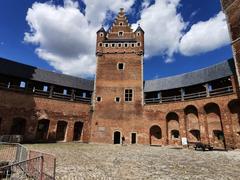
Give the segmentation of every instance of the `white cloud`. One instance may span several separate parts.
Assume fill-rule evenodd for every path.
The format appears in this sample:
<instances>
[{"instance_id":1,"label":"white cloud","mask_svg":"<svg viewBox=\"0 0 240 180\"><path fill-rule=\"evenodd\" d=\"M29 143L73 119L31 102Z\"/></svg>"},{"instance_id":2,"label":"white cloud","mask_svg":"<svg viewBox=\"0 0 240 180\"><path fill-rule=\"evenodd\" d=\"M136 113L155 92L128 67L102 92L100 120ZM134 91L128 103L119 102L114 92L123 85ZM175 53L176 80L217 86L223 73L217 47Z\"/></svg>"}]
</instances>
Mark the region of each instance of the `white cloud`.
<instances>
[{"instance_id":1,"label":"white cloud","mask_svg":"<svg viewBox=\"0 0 240 180\"><path fill-rule=\"evenodd\" d=\"M45 60L56 69L64 73L78 76L89 77L95 74L95 50L96 32L101 26L101 24L104 20L108 11L112 11L116 13L120 7L130 8L134 0L120 0L115 3L115 0L105 0L101 1L85 0L84 1L86 5L85 16L80 12L77 1L68 0L64 0L64 6L56 6L50 2L46 3L34 3L31 8L28 9L26 19L30 27L30 32L25 32L24 42L33 44L37 46L36 51L39 57Z\"/></svg>"},{"instance_id":2,"label":"white cloud","mask_svg":"<svg viewBox=\"0 0 240 180\"><path fill-rule=\"evenodd\" d=\"M183 36L180 42L179 48L181 53L186 56L192 56L198 54L208 52L217 49L226 45L230 43L230 41L228 33L228 28L226 23L225 16L223 12L219 12L215 17L211 18L207 21L203 22L199 22L193 25L192 26L190 30Z\"/></svg>"},{"instance_id":3,"label":"white cloud","mask_svg":"<svg viewBox=\"0 0 240 180\"><path fill-rule=\"evenodd\" d=\"M145 32L145 49L147 57L161 54L166 57L165 62L170 63L172 59L173 54L178 51L179 42L186 25L181 16L177 11L178 5L179 7L180 0L156 0L155 3L148 7L149 3L148 1L144 1L143 7L146 7L142 10L141 19L136 23L140 23Z\"/></svg>"},{"instance_id":4,"label":"white cloud","mask_svg":"<svg viewBox=\"0 0 240 180\"><path fill-rule=\"evenodd\" d=\"M52 1L45 3L34 3L27 13L26 20L30 27L30 31L25 33L24 42L36 45L36 52L39 57L45 60L56 69L64 73L78 76L89 77L94 75L96 63L95 50L96 32L109 17L107 12L117 13L120 7L124 7L126 11L131 11L130 7L134 4L134 0L83 0L86 6L85 10L85 14L81 13L77 1L69 0L64 0L64 6L55 6ZM140 23L145 32L145 47L146 57L161 55L165 58L165 62L169 63L173 61L173 55L178 52L188 56L210 51L229 43L229 38L227 32L227 26L222 12L216 16L205 22L199 22L193 25L189 31L184 35L184 31L188 23L183 21L181 14L177 12L181 0L156 0L152 5L150 0L144 0L142 4L142 9L139 21L133 25L133 30Z\"/></svg>"}]
</instances>

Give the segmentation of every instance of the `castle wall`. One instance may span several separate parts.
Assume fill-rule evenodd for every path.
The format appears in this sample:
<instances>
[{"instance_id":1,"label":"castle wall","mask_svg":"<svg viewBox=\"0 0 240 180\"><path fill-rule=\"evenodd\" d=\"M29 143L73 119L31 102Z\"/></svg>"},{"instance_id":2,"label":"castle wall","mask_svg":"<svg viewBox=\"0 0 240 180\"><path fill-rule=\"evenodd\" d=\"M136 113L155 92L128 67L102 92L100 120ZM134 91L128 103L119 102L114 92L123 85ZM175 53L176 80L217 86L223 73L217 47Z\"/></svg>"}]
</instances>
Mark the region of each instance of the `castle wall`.
<instances>
[{"instance_id":1,"label":"castle wall","mask_svg":"<svg viewBox=\"0 0 240 180\"><path fill-rule=\"evenodd\" d=\"M24 141L56 141L56 133L59 120L66 122L65 133L63 141L72 141L74 134L74 124L79 121L83 123L83 127L81 135L79 141L88 142L89 138L90 124L90 117L89 112L90 108L89 104L77 103L74 102L57 100L39 97L36 97L32 95L18 92L10 91L0 90L0 135L9 134L14 134L13 129L16 125L18 130L22 123L23 124L25 132L22 134L24 137ZM41 137L37 137L38 125L41 120L49 121L48 126L46 133L42 132L40 134ZM20 121L15 119L24 119ZM25 121L24 123L21 122Z\"/></svg>"}]
</instances>

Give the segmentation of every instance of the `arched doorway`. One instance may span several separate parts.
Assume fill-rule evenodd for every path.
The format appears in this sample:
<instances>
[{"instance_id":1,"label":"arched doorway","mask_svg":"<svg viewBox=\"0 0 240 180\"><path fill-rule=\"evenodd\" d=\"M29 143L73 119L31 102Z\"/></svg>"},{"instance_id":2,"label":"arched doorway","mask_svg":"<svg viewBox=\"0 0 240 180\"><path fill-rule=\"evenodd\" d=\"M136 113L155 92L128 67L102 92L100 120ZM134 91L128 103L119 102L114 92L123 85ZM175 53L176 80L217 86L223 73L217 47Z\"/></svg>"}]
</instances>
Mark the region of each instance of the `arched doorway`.
<instances>
[{"instance_id":1,"label":"arched doorway","mask_svg":"<svg viewBox=\"0 0 240 180\"><path fill-rule=\"evenodd\" d=\"M56 138L57 141L61 141L65 140L65 136L67 127L67 122L63 121L58 121L57 125Z\"/></svg>"},{"instance_id":2,"label":"arched doorway","mask_svg":"<svg viewBox=\"0 0 240 180\"><path fill-rule=\"evenodd\" d=\"M26 120L22 118L14 118L12 124L11 129L11 133L9 134L14 135L23 135L25 134L25 130Z\"/></svg>"},{"instance_id":3,"label":"arched doorway","mask_svg":"<svg viewBox=\"0 0 240 180\"><path fill-rule=\"evenodd\" d=\"M235 140L235 146L236 148L240 148L240 100L236 99L234 100L233 100L228 103L228 107L230 111L231 115L232 122L233 128L233 132Z\"/></svg>"},{"instance_id":4,"label":"arched doorway","mask_svg":"<svg viewBox=\"0 0 240 180\"><path fill-rule=\"evenodd\" d=\"M162 133L161 128L157 125L153 125L150 129L150 145L159 145L163 142L161 142L162 137Z\"/></svg>"},{"instance_id":5,"label":"arched doorway","mask_svg":"<svg viewBox=\"0 0 240 180\"><path fill-rule=\"evenodd\" d=\"M221 119L220 113L220 109L218 105L214 103L210 103L204 106L205 113L206 111L208 129L209 139L210 144L214 147L217 148L225 148L224 132L223 131Z\"/></svg>"},{"instance_id":6,"label":"arched doorway","mask_svg":"<svg viewBox=\"0 0 240 180\"><path fill-rule=\"evenodd\" d=\"M184 110L186 121L187 134L187 138L189 142L195 142L200 141L200 128L198 115L198 111L196 107L192 105L188 105Z\"/></svg>"},{"instance_id":7,"label":"arched doorway","mask_svg":"<svg viewBox=\"0 0 240 180\"><path fill-rule=\"evenodd\" d=\"M168 113L166 117L167 125L167 134L168 144L173 145L179 145L181 144L180 140L179 123L179 119L178 115L174 112L169 112L171 113Z\"/></svg>"},{"instance_id":8,"label":"arched doorway","mask_svg":"<svg viewBox=\"0 0 240 180\"><path fill-rule=\"evenodd\" d=\"M120 144L121 142L121 133L119 131L115 131L114 134L114 144Z\"/></svg>"},{"instance_id":9,"label":"arched doorway","mask_svg":"<svg viewBox=\"0 0 240 180\"><path fill-rule=\"evenodd\" d=\"M47 140L48 138L48 132L50 120L46 119L41 119L43 120L39 120L38 123L36 135L36 139L41 141L42 140Z\"/></svg>"},{"instance_id":10,"label":"arched doorway","mask_svg":"<svg viewBox=\"0 0 240 180\"><path fill-rule=\"evenodd\" d=\"M83 122L79 121L77 122L75 122L74 126L74 130L73 141L77 141L81 140L82 133L83 127Z\"/></svg>"}]
</instances>

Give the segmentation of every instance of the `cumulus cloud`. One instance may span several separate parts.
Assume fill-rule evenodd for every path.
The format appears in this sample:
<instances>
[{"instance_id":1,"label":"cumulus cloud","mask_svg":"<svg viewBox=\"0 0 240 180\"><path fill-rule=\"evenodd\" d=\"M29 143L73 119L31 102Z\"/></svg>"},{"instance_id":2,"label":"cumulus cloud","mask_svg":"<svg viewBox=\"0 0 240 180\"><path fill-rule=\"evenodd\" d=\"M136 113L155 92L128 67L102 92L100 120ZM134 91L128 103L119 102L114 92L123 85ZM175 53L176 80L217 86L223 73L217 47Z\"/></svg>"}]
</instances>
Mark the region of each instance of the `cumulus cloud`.
<instances>
[{"instance_id":1,"label":"cumulus cloud","mask_svg":"<svg viewBox=\"0 0 240 180\"><path fill-rule=\"evenodd\" d=\"M96 32L105 18L108 10L116 13L120 7L124 7L128 10L135 0L120 0L115 3L115 0L105 0L101 1L83 0L86 5L85 14L81 13L77 1L69 0L64 0L64 6L56 6L50 2L44 3L34 3L31 8L28 9L26 20L30 27L30 31L25 33L24 42L33 44L37 46L35 51L39 57L45 60L56 69L64 73L78 76L89 77L94 75L96 63L95 62L95 48Z\"/></svg>"},{"instance_id":2,"label":"cumulus cloud","mask_svg":"<svg viewBox=\"0 0 240 180\"><path fill-rule=\"evenodd\" d=\"M179 42L183 34L183 30L186 28L186 24L183 20L181 15L176 11L180 3L180 0L156 0L155 3L149 6L149 1L145 1L143 5L144 9L142 11L140 20L136 23L140 23L145 32L145 46L146 56L149 57L161 54L166 57L165 62L170 63L172 59L173 54L178 51Z\"/></svg>"},{"instance_id":3,"label":"cumulus cloud","mask_svg":"<svg viewBox=\"0 0 240 180\"><path fill-rule=\"evenodd\" d=\"M226 23L225 16L223 12L219 12L215 17L211 18L207 21L203 22L199 22L193 25L192 26L188 32L183 36L180 42L179 47L181 53L186 56L192 56L198 54L208 52L217 49L226 45L230 43L230 41L228 33L228 28Z\"/></svg>"},{"instance_id":4,"label":"cumulus cloud","mask_svg":"<svg viewBox=\"0 0 240 180\"><path fill-rule=\"evenodd\" d=\"M96 32L102 24L112 18L112 15L117 13L121 7L130 12L132 5L137 1L131 0L82 0L86 6L83 14L80 10L78 2L73 0L64 0L64 6L55 5L50 1L46 3L34 3L27 13L26 20L29 25L30 29L24 36L24 42L36 45L35 51L39 57L45 60L57 70L67 74L75 75L85 77L92 77L95 73L96 60L95 53ZM179 52L184 55L189 56L210 51L223 46L229 43L229 39L227 31L227 27L223 12L205 22L199 22L193 25L188 32L184 33L189 22L184 22L182 17L178 10L181 0L143 0L141 7L140 19L132 26L134 30L139 22L145 33L145 47L146 57L161 55L165 58L166 63L172 63L174 54Z\"/></svg>"}]
</instances>

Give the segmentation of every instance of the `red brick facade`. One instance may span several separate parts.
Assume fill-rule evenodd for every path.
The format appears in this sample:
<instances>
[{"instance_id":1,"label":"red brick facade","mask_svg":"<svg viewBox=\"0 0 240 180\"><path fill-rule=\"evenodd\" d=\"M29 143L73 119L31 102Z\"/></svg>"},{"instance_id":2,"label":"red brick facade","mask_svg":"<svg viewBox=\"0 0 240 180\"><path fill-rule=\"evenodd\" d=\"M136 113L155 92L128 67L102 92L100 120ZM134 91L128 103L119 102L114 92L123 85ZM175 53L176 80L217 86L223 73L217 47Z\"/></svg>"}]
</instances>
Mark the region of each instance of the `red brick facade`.
<instances>
[{"instance_id":1,"label":"red brick facade","mask_svg":"<svg viewBox=\"0 0 240 180\"><path fill-rule=\"evenodd\" d=\"M231 87L234 91L228 91L224 94L215 94L210 97L208 89L205 97L188 100L184 100L184 96L177 102L161 102L149 104L145 101L143 74L144 32L139 26L136 31L132 31L124 12L122 8L108 33L102 27L97 33L96 51L97 61L97 67L91 106L87 103L73 101L74 97L74 91L72 91L71 100L65 100L53 99L51 95L48 97L42 97L16 91L11 91L4 89L0 90L0 135L13 134L19 134L23 135L25 141L78 141L96 143L113 143L117 144L121 143L123 136L126 144L176 145L182 145L182 141L185 137L189 143L200 141L207 144L210 144L216 148L240 148L240 101L238 97L239 88L236 75L226 77L223 82L231 83ZM240 13L236 10L239 9L240 0L230 1L222 1L223 8L228 18L228 22L232 37L233 42L234 56L238 74L239 71L240 53L239 35L240 31ZM205 86L201 85L199 87L204 89Z\"/></svg>"}]
</instances>

